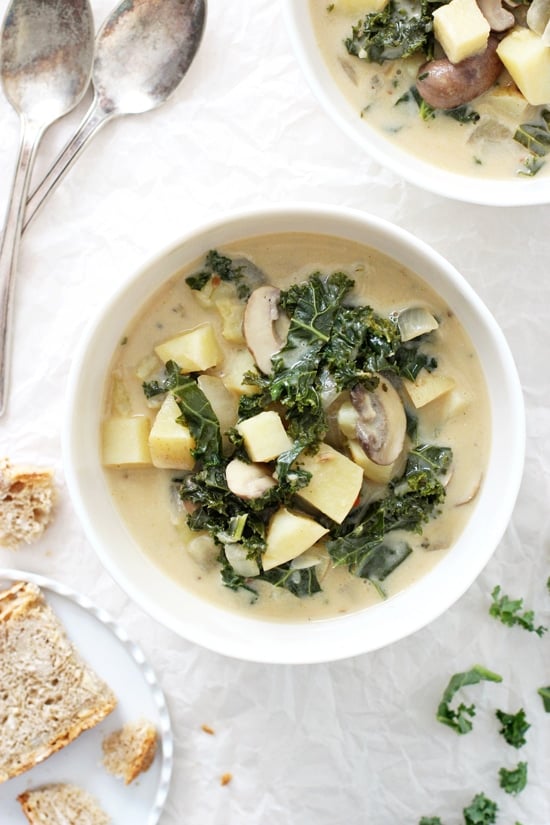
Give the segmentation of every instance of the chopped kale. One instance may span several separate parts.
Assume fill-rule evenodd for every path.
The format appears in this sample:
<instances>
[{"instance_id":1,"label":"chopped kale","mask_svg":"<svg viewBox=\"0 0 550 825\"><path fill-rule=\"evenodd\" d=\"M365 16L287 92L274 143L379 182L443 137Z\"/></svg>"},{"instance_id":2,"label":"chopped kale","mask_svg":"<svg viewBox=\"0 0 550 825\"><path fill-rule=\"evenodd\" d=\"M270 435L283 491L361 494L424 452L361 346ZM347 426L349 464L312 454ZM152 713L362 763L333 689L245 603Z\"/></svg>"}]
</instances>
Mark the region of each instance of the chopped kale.
<instances>
[{"instance_id":1,"label":"chopped kale","mask_svg":"<svg viewBox=\"0 0 550 825\"><path fill-rule=\"evenodd\" d=\"M530 610L521 613L523 606L523 599L512 600L506 595L500 595L502 589L497 585L492 591L491 596L493 601L489 609L489 614L498 619L504 624L508 626L519 626L528 631L535 632L540 638L548 629L541 625L535 627L534 620L534 612Z\"/></svg>"},{"instance_id":2,"label":"chopped kale","mask_svg":"<svg viewBox=\"0 0 550 825\"><path fill-rule=\"evenodd\" d=\"M515 714L510 714L506 713L501 710L496 710L496 716L503 726L499 732L504 738L507 743L518 749L526 744L525 733L532 726L526 721L525 710L521 709Z\"/></svg>"},{"instance_id":3,"label":"chopped kale","mask_svg":"<svg viewBox=\"0 0 550 825\"><path fill-rule=\"evenodd\" d=\"M463 124L471 123L475 123L479 121L480 117L479 113L472 109L467 105L463 105L447 110L443 110L443 114Z\"/></svg>"},{"instance_id":4,"label":"chopped kale","mask_svg":"<svg viewBox=\"0 0 550 825\"><path fill-rule=\"evenodd\" d=\"M345 40L345 45L349 54L372 62L383 63L384 61L404 58L419 52L423 54L429 59L433 56L434 42L432 12L440 3L423 0L416 4L417 13L411 12L410 6L406 6L397 0L391 0L382 11L368 13L352 27L352 35Z\"/></svg>"},{"instance_id":5,"label":"chopped kale","mask_svg":"<svg viewBox=\"0 0 550 825\"><path fill-rule=\"evenodd\" d=\"M304 569L296 569L291 567L290 562L268 571L264 571L257 579L265 581L277 587L283 587L298 597L310 596L322 590L317 578L315 565Z\"/></svg>"},{"instance_id":6,"label":"chopped kale","mask_svg":"<svg viewBox=\"0 0 550 825\"><path fill-rule=\"evenodd\" d=\"M537 692L541 697L543 704L544 710L548 713L550 713L550 686L544 687L539 688Z\"/></svg>"},{"instance_id":7,"label":"chopped kale","mask_svg":"<svg viewBox=\"0 0 550 825\"><path fill-rule=\"evenodd\" d=\"M248 276L248 261L235 261L229 257L220 254L215 250L211 250L207 253L203 269L187 277L186 282L192 290L201 291L211 279L218 278L222 281L234 283L237 295L240 299L244 300L250 295L251 287Z\"/></svg>"},{"instance_id":8,"label":"chopped kale","mask_svg":"<svg viewBox=\"0 0 550 825\"><path fill-rule=\"evenodd\" d=\"M473 725L470 720L475 716L475 705L466 706L462 701L456 709L451 708L450 704L458 690L464 687L477 684L482 681L501 682L502 677L480 665L476 665L468 671L457 673L452 676L443 694L442 699L438 707L436 716L437 720L453 729L459 734L471 732Z\"/></svg>"},{"instance_id":9,"label":"chopped kale","mask_svg":"<svg viewBox=\"0 0 550 825\"><path fill-rule=\"evenodd\" d=\"M465 825L493 825L496 821L496 815L498 811L498 807L496 803L488 798L482 793L476 795L469 806L463 810Z\"/></svg>"},{"instance_id":10,"label":"chopped kale","mask_svg":"<svg viewBox=\"0 0 550 825\"><path fill-rule=\"evenodd\" d=\"M421 817L418 825L443 825L442 821L441 821L440 817L436 816L434 817Z\"/></svg>"},{"instance_id":11,"label":"chopped kale","mask_svg":"<svg viewBox=\"0 0 550 825\"><path fill-rule=\"evenodd\" d=\"M530 151L534 155L541 157L546 155L550 150L550 135L549 122L547 118L543 118L542 122L521 124L517 129L514 135L514 139Z\"/></svg>"},{"instance_id":12,"label":"chopped kale","mask_svg":"<svg viewBox=\"0 0 550 825\"><path fill-rule=\"evenodd\" d=\"M503 767L499 771L499 777L500 785L507 794L516 795L526 788L527 780L527 762L519 762L516 768L509 770Z\"/></svg>"}]
</instances>

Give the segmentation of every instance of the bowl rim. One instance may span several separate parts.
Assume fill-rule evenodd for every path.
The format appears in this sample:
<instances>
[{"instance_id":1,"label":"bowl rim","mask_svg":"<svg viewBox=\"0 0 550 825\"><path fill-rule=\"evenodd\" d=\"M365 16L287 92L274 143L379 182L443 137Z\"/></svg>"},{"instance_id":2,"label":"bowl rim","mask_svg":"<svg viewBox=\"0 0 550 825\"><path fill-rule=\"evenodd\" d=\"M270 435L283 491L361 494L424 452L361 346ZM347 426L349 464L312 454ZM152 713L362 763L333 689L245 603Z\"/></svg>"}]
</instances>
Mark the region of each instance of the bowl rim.
<instances>
[{"instance_id":1,"label":"bowl rim","mask_svg":"<svg viewBox=\"0 0 550 825\"><path fill-rule=\"evenodd\" d=\"M446 259L413 234L381 218L352 208L295 203L230 211L192 229L146 261L102 305L88 324L75 352L67 381L62 442L63 465L69 496L88 541L113 579L145 612L183 638L221 654L248 661L285 664L304 664L339 660L378 649L416 632L439 616L465 593L494 553L509 523L522 479L525 449L525 415L522 391L512 354L498 324L470 285ZM216 237L227 237L226 242L266 234L266 226L273 232L302 231L353 239L383 250L399 245L399 256L418 265L405 264L417 272L421 262L422 272L442 279L436 289L450 290L461 306L459 313L468 310L479 327L480 340L487 345L496 377L490 377L498 398L492 405L492 418L501 409L498 438L507 455L491 448L492 461L487 473L498 483L498 497L488 484L483 487L481 499L454 548L431 571L387 601L341 617L310 622L272 622L224 610L181 588L149 560L130 536L109 497L99 458L99 424L102 400L93 394L94 379L103 386L114 349L121 333L146 300L175 273L217 244ZM478 513L487 498L492 516L481 523ZM102 349L110 354L101 366L95 354ZM478 542L475 530L483 529L483 542ZM178 604L178 616L173 615L173 604Z\"/></svg>"},{"instance_id":2,"label":"bowl rim","mask_svg":"<svg viewBox=\"0 0 550 825\"><path fill-rule=\"evenodd\" d=\"M509 179L468 177L428 163L418 156L388 142L380 132L358 117L357 112L347 100L322 57L320 50L315 44L313 26L308 27L305 22L310 19L310 0L281 0L282 11L293 52L311 90L326 113L353 142L358 145L381 166L389 169L405 180L422 189L449 199L485 206L500 206L509 207L546 204L550 202L550 180L547 176L539 177L523 176Z\"/></svg>"}]
</instances>

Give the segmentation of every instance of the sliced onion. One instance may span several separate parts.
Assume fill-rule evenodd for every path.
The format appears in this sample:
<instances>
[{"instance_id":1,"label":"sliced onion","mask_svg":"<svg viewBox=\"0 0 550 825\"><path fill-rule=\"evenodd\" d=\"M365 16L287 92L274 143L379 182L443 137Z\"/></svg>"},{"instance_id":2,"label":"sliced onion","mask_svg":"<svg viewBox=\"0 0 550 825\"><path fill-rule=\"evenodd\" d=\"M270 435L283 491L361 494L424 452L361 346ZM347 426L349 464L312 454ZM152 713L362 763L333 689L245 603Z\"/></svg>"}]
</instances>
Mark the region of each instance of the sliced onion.
<instances>
[{"instance_id":1,"label":"sliced onion","mask_svg":"<svg viewBox=\"0 0 550 825\"><path fill-rule=\"evenodd\" d=\"M238 543L224 544L224 549L227 560L233 569L237 574L246 578L259 575L260 570L255 560L247 558L247 550L240 544Z\"/></svg>"},{"instance_id":2,"label":"sliced onion","mask_svg":"<svg viewBox=\"0 0 550 825\"><path fill-rule=\"evenodd\" d=\"M544 33L550 20L550 0L533 0L527 11L526 20L528 27L538 35L543 36Z\"/></svg>"},{"instance_id":3,"label":"sliced onion","mask_svg":"<svg viewBox=\"0 0 550 825\"><path fill-rule=\"evenodd\" d=\"M398 326L401 336L401 340L405 342L413 339L437 329L439 325L437 321L431 313L426 309L422 307L410 307L400 312L397 320Z\"/></svg>"}]
</instances>

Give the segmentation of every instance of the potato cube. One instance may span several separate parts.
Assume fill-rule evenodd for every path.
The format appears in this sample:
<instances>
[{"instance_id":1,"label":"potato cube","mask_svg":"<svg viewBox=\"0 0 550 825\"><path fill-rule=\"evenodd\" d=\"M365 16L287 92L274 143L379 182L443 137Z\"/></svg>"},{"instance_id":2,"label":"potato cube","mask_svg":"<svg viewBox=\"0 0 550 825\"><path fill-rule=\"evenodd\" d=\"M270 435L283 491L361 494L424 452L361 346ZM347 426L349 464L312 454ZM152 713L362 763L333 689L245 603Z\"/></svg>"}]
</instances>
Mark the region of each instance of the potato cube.
<instances>
[{"instance_id":1,"label":"potato cube","mask_svg":"<svg viewBox=\"0 0 550 825\"><path fill-rule=\"evenodd\" d=\"M188 427L178 422L177 418L182 414L174 397L169 393L165 398L157 414L149 435L149 445L152 462L155 467L171 469L191 469L195 463L191 451L196 445Z\"/></svg>"},{"instance_id":2,"label":"potato cube","mask_svg":"<svg viewBox=\"0 0 550 825\"><path fill-rule=\"evenodd\" d=\"M540 36L529 29L521 27L517 27L508 34L500 43L497 48L498 55L514 81L524 96L531 105L550 104L550 48L545 46Z\"/></svg>"},{"instance_id":3,"label":"potato cube","mask_svg":"<svg viewBox=\"0 0 550 825\"><path fill-rule=\"evenodd\" d=\"M266 538L266 548L262 560L263 569L267 571L296 557L314 545L316 541L328 532L326 529L309 517L293 513L285 508L280 508L270 520Z\"/></svg>"},{"instance_id":4,"label":"potato cube","mask_svg":"<svg viewBox=\"0 0 550 825\"><path fill-rule=\"evenodd\" d=\"M356 15L363 15L369 13L380 11L388 4L389 0L336 0L335 5L336 10L345 14Z\"/></svg>"},{"instance_id":5,"label":"potato cube","mask_svg":"<svg viewBox=\"0 0 550 825\"><path fill-rule=\"evenodd\" d=\"M436 373L422 372L414 382L404 378L403 383L408 394L415 407L418 409L433 401L451 390L455 385L454 379L444 375L440 375Z\"/></svg>"},{"instance_id":6,"label":"potato cube","mask_svg":"<svg viewBox=\"0 0 550 825\"><path fill-rule=\"evenodd\" d=\"M288 436L278 413L274 411L266 411L237 423L237 429L243 439L245 448L252 462L267 462L276 458L283 452L291 448L292 442Z\"/></svg>"},{"instance_id":7,"label":"potato cube","mask_svg":"<svg viewBox=\"0 0 550 825\"><path fill-rule=\"evenodd\" d=\"M203 371L216 365L220 359L220 353L215 334L211 325L207 323L198 326L164 342L155 347L155 351L159 358L165 363L170 360L175 361L184 373Z\"/></svg>"},{"instance_id":8,"label":"potato cube","mask_svg":"<svg viewBox=\"0 0 550 825\"><path fill-rule=\"evenodd\" d=\"M490 31L490 25L480 10L475 0L451 0L451 2L437 8L433 13L434 34L451 62L456 64L467 58L484 51L486 47Z\"/></svg>"},{"instance_id":9,"label":"potato cube","mask_svg":"<svg viewBox=\"0 0 550 825\"><path fill-rule=\"evenodd\" d=\"M366 454L357 440L350 440L347 445L352 459L359 467L361 467L366 478L375 483L380 484L387 484L393 478L396 473L396 463L385 465L380 465L373 462Z\"/></svg>"},{"instance_id":10,"label":"potato cube","mask_svg":"<svg viewBox=\"0 0 550 825\"><path fill-rule=\"evenodd\" d=\"M146 416L138 415L130 417L112 417L103 422L102 433L102 458L104 466L125 468L130 467L143 467L152 465L148 441L148 437L150 429L150 421Z\"/></svg>"},{"instance_id":11,"label":"potato cube","mask_svg":"<svg viewBox=\"0 0 550 825\"><path fill-rule=\"evenodd\" d=\"M315 455L301 455L297 463L311 474L311 479L308 485L299 491L298 496L340 524L351 509L359 494L363 479L363 470L357 464L327 444L322 443Z\"/></svg>"},{"instance_id":12,"label":"potato cube","mask_svg":"<svg viewBox=\"0 0 550 825\"><path fill-rule=\"evenodd\" d=\"M258 393L258 388L252 384L243 384L243 376L248 372L258 373L253 357L248 349L239 349L231 354L224 365L224 369L221 378L226 388L231 392L238 394L252 395Z\"/></svg>"}]
</instances>

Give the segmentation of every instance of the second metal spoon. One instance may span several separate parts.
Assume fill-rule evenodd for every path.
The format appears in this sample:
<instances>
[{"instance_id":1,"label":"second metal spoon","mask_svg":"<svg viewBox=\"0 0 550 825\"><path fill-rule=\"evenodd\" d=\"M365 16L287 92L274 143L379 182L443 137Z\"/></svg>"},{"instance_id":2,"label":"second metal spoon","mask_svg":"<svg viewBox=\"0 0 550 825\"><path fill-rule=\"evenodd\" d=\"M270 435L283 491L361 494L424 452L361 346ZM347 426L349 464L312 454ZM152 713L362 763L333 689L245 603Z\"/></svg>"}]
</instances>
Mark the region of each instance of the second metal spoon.
<instances>
[{"instance_id":1,"label":"second metal spoon","mask_svg":"<svg viewBox=\"0 0 550 825\"><path fill-rule=\"evenodd\" d=\"M105 22L98 33L92 75L94 94L92 104L76 132L28 200L24 220L24 229L66 173L73 162L101 126L116 116L141 113L154 109L167 100L181 82L193 60L201 42L206 16L206 0L123 0Z\"/></svg>"}]
</instances>

